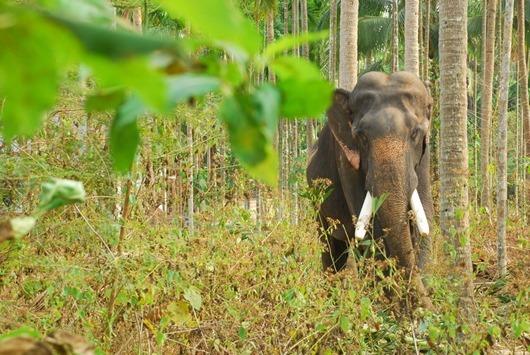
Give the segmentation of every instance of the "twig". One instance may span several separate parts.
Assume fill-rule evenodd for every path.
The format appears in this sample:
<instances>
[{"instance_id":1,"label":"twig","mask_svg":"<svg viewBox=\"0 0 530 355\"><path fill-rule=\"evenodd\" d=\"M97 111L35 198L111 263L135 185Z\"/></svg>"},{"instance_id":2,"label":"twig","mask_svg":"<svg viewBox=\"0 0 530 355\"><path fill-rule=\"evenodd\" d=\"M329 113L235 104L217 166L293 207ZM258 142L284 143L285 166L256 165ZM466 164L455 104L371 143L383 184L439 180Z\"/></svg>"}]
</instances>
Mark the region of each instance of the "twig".
<instances>
[{"instance_id":1,"label":"twig","mask_svg":"<svg viewBox=\"0 0 530 355\"><path fill-rule=\"evenodd\" d=\"M412 334L414 345L416 355L420 355L419 350L417 345L417 341L414 328L414 323L412 320L411 325Z\"/></svg>"},{"instance_id":2,"label":"twig","mask_svg":"<svg viewBox=\"0 0 530 355\"><path fill-rule=\"evenodd\" d=\"M88 226L91 231L98 237L105 247L109 253L114 259L115 257L115 256L109 246L101 236L95 229L81 211L77 205L74 205L74 206L76 210L81 216L85 222Z\"/></svg>"}]
</instances>

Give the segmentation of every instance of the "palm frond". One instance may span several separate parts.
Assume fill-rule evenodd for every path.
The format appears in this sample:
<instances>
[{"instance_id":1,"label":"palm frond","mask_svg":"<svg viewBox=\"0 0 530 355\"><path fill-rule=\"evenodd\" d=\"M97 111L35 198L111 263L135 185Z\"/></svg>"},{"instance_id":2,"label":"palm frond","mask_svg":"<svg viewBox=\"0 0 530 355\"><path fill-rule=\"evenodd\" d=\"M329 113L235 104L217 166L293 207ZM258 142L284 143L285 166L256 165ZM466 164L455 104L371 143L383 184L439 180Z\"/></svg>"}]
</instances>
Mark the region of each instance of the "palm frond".
<instances>
[{"instance_id":1,"label":"palm frond","mask_svg":"<svg viewBox=\"0 0 530 355\"><path fill-rule=\"evenodd\" d=\"M358 31L358 49L359 53L364 54L379 50L383 50L388 44L392 30L392 22L390 18L381 16L367 16L359 18Z\"/></svg>"}]
</instances>

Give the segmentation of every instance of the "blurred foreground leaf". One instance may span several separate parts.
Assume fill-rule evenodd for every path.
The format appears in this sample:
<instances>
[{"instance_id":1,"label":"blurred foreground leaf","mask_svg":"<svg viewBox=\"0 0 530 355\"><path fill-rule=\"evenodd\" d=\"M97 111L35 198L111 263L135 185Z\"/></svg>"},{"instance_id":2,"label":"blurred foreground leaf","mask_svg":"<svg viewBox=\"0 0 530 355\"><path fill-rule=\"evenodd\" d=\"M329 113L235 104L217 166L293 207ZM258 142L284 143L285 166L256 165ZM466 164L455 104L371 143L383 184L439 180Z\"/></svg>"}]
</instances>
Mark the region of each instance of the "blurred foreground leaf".
<instances>
[{"instance_id":1,"label":"blurred foreground leaf","mask_svg":"<svg viewBox=\"0 0 530 355\"><path fill-rule=\"evenodd\" d=\"M318 116L330 106L333 87L328 81L323 78L318 68L313 64L307 60L297 57L288 56L281 57L273 61L270 66L278 77L278 86L282 95L282 102L281 115L289 118Z\"/></svg>"},{"instance_id":2,"label":"blurred foreground leaf","mask_svg":"<svg viewBox=\"0 0 530 355\"><path fill-rule=\"evenodd\" d=\"M249 172L252 176L271 185L275 185L277 181L278 166L277 161L277 155L272 146L273 134L278 121L280 98L276 89L265 83L251 94L240 94L226 98L219 111L219 116L227 128L232 151L241 163Z\"/></svg>"},{"instance_id":3,"label":"blurred foreground leaf","mask_svg":"<svg viewBox=\"0 0 530 355\"><path fill-rule=\"evenodd\" d=\"M168 92L170 108L179 103L181 103L193 97L201 96L218 89L220 85L219 79L211 76L195 74L190 73L177 76L172 76L167 79L168 87Z\"/></svg>"},{"instance_id":4,"label":"blurred foreground leaf","mask_svg":"<svg viewBox=\"0 0 530 355\"><path fill-rule=\"evenodd\" d=\"M251 21L245 18L234 3L233 1L225 0L198 0L194 1L186 0L157 0L172 16L181 18L190 23L193 31L197 31L203 34L212 40L220 42L227 49L236 46L241 47L233 49L242 49L249 54L255 54L259 51L262 40L256 28Z\"/></svg>"},{"instance_id":5,"label":"blurred foreground leaf","mask_svg":"<svg viewBox=\"0 0 530 355\"><path fill-rule=\"evenodd\" d=\"M179 58L184 59L184 53L175 40L152 37L133 32L121 30L115 30L102 26L71 20L67 18L48 13L44 15L54 23L68 30L81 44L86 51L91 53L96 54L113 59L128 58L134 56L150 54L155 51L162 50L166 51Z\"/></svg>"},{"instance_id":6,"label":"blurred foreground leaf","mask_svg":"<svg viewBox=\"0 0 530 355\"><path fill-rule=\"evenodd\" d=\"M0 16L5 22L0 28L0 119L4 138L9 141L16 136L30 136L40 127L45 113L55 102L60 79L60 74L64 67L68 66L78 54L78 49L71 39L55 27L33 14L22 11L16 11L12 8L0 5Z\"/></svg>"},{"instance_id":7,"label":"blurred foreground leaf","mask_svg":"<svg viewBox=\"0 0 530 355\"><path fill-rule=\"evenodd\" d=\"M66 205L85 201L85 192L82 183L78 181L54 178L49 181L42 184L41 187L40 201L38 207L38 212L41 213L47 212L55 208Z\"/></svg>"},{"instance_id":8,"label":"blurred foreground leaf","mask_svg":"<svg viewBox=\"0 0 530 355\"><path fill-rule=\"evenodd\" d=\"M263 54L265 58L270 59L277 55L306 43L314 42L326 39L329 37L328 31L320 31L322 32L308 33L304 33L297 36L291 35L286 35L276 40L266 47Z\"/></svg>"},{"instance_id":9,"label":"blurred foreground leaf","mask_svg":"<svg viewBox=\"0 0 530 355\"><path fill-rule=\"evenodd\" d=\"M139 116L145 113L145 108L139 99L132 95L118 108L110 129L109 141L110 143L110 151L114 169L120 173L126 173L131 169L140 141L140 135L138 130L137 121Z\"/></svg>"},{"instance_id":10,"label":"blurred foreground leaf","mask_svg":"<svg viewBox=\"0 0 530 355\"><path fill-rule=\"evenodd\" d=\"M77 181L53 178L49 181L42 184L39 204L36 210L32 216L23 216L11 218L6 221L0 221L0 242L21 237L29 233L34 227L38 218L43 214L55 208L69 204L80 202L84 202L85 198L85 192L82 183Z\"/></svg>"}]
</instances>

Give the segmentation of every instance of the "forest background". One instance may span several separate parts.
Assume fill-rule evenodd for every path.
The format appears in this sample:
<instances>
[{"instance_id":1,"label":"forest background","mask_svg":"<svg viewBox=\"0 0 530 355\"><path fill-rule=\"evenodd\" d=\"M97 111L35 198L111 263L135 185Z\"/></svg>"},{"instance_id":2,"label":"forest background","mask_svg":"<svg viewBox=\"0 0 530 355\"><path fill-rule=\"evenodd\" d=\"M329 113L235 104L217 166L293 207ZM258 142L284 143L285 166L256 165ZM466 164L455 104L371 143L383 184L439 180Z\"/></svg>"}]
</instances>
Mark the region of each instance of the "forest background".
<instances>
[{"instance_id":1,"label":"forest background","mask_svg":"<svg viewBox=\"0 0 530 355\"><path fill-rule=\"evenodd\" d=\"M0 85L2 138L0 148L0 210L5 218L0 240L0 340L24 334L37 338L58 328L82 335L101 352L121 353L258 352L445 352L528 349L530 328L528 267L529 203L528 65L530 2L508 1L453 1L454 5L466 3L467 55L464 122L461 129L467 140L464 179L469 182L469 196L458 220L466 220L473 303L471 312L462 312L462 272L452 266L464 254L444 231L447 222L434 230L435 248L429 285L437 311L399 312L396 300L385 297L386 287L406 294L401 274L382 275L383 262L359 256L358 273L322 274L314 204L323 198L323 191L307 188L304 175L309 150L324 122L333 87L354 85L346 79L373 70L389 72L410 68L410 58L417 57L415 72L430 83L435 102L431 129L433 193L437 212L445 199L440 193L444 162L441 102L442 73L439 24L452 1L332 0L239 1L161 1L46 0L9 2L0 6ZM344 75L347 61L353 65L353 75ZM356 45L345 48L341 41L353 38ZM506 142L506 160L502 160L503 134Z\"/></svg>"}]
</instances>

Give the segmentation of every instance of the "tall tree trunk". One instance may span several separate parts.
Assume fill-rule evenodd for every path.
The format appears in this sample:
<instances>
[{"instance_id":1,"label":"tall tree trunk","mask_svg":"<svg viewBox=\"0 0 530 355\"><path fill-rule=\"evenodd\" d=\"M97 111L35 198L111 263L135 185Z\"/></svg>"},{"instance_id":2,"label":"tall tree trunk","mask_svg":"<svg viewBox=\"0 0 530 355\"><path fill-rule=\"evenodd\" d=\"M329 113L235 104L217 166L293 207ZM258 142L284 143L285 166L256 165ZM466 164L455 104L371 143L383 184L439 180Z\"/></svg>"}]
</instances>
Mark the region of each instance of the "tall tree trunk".
<instances>
[{"instance_id":1,"label":"tall tree trunk","mask_svg":"<svg viewBox=\"0 0 530 355\"><path fill-rule=\"evenodd\" d=\"M521 119L521 96L519 90L519 85L517 85L515 92L515 158L515 216L519 218L520 199L521 187L521 182L519 174L520 167L519 162L521 159L521 127L523 122ZM519 62L515 67L515 76L518 80L520 79L519 74L521 72L519 69Z\"/></svg>"},{"instance_id":2,"label":"tall tree trunk","mask_svg":"<svg viewBox=\"0 0 530 355\"><path fill-rule=\"evenodd\" d=\"M413 73L419 76L419 43L418 39L419 17L419 0L405 0L405 70Z\"/></svg>"},{"instance_id":3,"label":"tall tree trunk","mask_svg":"<svg viewBox=\"0 0 530 355\"><path fill-rule=\"evenodd\" d=\"M299 33L299 23L300 25L299 18L299 1L301 0L292 0L292 34L296 37ZM293 55L298 56L300 55L300 47L296 46L293 51Z\"/></svg>"},{"instance_id":4,"label":"tall tree trunk","mask_svg":"<svg viewBox=\"0 0 530 355\"><path fill-rule=\"evenodd\" d=\"M399 70L399 27L398 0L393 0L392 3L392 72L395 72Z\"/></svg>"},{"instance_id":5,"label":"tall tree trunk","mask_svg":"<svg viewBox=\"0 0 530 355\"><path fill-rule=\"evenodd\" d=\"M309 155L310 148L313 144L314 139L315 123L314 119L308 118L306 121L306 139L307 151ZM308 32L308 17L307 0L300 0L301 8L301 33L304 34ZM309 43L304 43L302 47L302 55L305 59L309 59Z\"/></svg>"},{"instance_id":6,"label":"tall tree trunk","mask_svg":"<svg viewBox=\"0 0 530 355\"><path fill-rule=\"evenodd\" d=\"M335 87L336 79L336 67L337 59L336 61L337 47L337 0L330 0L330 26L329 49L328 79Z\"/></svg>"},{"instance_id":7,"label":"tall tree trunk","mask_svg":"<svg viewBox=\"0 0 530 355\"><path fill-rule=\"evenodd\" d=\"M288 138L289 134L289 123L284 119L280 118L278 134L278 143L280 171L279 178L280 199L278 209L278 218L283 220L284 212L286 205L287 187L288 156L289 142ZM282 0L283 24L283 35L285 36L289 34L289 0Z\"/></svg>"},{"instance_id":8,"label":"tall tree trunk","mask_svg":"<svg viewBox=\"0 0 530 355\"><path fill-rule=\"evenodd\" d=\"M440 62L440 103L441 125L440 139L441 149L440 173L441 187L440 195L441 227L444 237L451 241L457 253L454 263L454 271L459 284L459 314L462 321L471 321L473 317L473 276L471 258L471 250L469 237L468 184L467 110L467 85L466 81L467 65L467 0L440 0L439 4L440 14L440 35L439 40Z\"/></svg>"},{"instance_id":9,"label":"tall tree trunk","mask_svg":"<svg viewBox=\"0 0 530 355\"><path fill-rule=\"evenodd\" d=\"M427 0L425 4L425 16L424 39L424 43L423 41L424 49L424 57L423 66L424 80L429 80L429 61L430 39L430 28L431 4L431 0Z\"/></svg>"},{"instance_id":10,"label":"tall tree trunk","mask_svg":"<svg viewBox=\"0 0 530 355\"><path fill-rule=\"evenodd\" d=\"M473 81L473 141L473 145L474 179L474 198L475 208L479 207L478 206L478 170L479 172L478 163L477 138L478 138L477 130L478 120L478 59L476 54L474 62Z\"/></svg>"},{"instance_id":11,"label":"tall tree trunk","mask_svg":"<svg viewBox=\"0 0 530 355\"><path fill-rule=\"evenodd\" d=\"M131 18L131 22L133 26L136 31L142 32L143 28L142 23L142 8L140 7L133 7L130 13Z\"/></svg>"},{"instance_id":12,"label":"tall tree trunk","mask_svg":"<svg viewBox=\"0 0 530 355\"><path fill-rule=\"evenodd\" d=\"M424 38L423 33L423 12L424 14L423 8L423 4L419 4L418 11L418 70L420 78L423 80L424 78L423 68L424 68L423 64L424 60L423 55L424 54L423 47L423 42Z\"/></svg>"},{"instance_id":13,"label":"tall tree trunk","mask_svg":"<svg viewBox=\"0 0 530 355\"><path fill-rule=\"evenodd\" d=\"M340 33L339 64L339 87L348 90L353 90L357 81L357 60L358 56L357 52L358 26L358 12L359 0L341 0Z\"/></svg>"},{"instance_id":14,"label":"tall tree trunk","mask_svg":"<svg viewBox=\"0 0 530 355\"><path fill-rule=\"evenodd\" d=\"M494 59L495 37L496 10L497 0L485 0L487 4L485 15L486 17L486 25L483 38L483 85L481 105L481 178L482 184L481 201L481 205L489 208L491 205L491 199L489 181L489 159L492 112L493 81L494 71Z\"/></svg>"},{"instance_id":15,"label":"tall tree trunk","mask_svg":"<svg viewBox=\"0 0 530 355\"><path fill-rule=\"evenodd\" d=\"M520 102L524 133L524 145L525 147L523 151L525 157L530 157L530 113L528 89L528 70L527 63L525 59L525 23L524 19L525 9L525 0L517 0L518 7L517 16L518 27L517 30L517 52L519 72L520 72L518 79L519 86ZM530 200L530 176L526 176L528 177L523 181L524 185L524 194L526 202ZM530 218L528 211L526 211L526 219Z\"/></svg>"},{"instance_id":16,"label":"tall tree trunk","mask_svg":"<svg viewBox=\"0 0 530 355\"><path fill-rule=\"evenodd\" d=\"M300 0L300 9L301 25L300 32L303 34L308 32L308 9L307 0ZM302 56L305 58L309 58L309 44L305 42L302 46Z\"/></svg>"},{"instance_id":17,"label":"tall tree trunk","mask_svg":"<svg viewBox=\"0 0 530 355\"><path fill-rule=\"evenodd\" d=\"M187 129L188 149L189 156L188 177L188 225L189 233L193 235L194 229L194 212L195 208L194 203L194 187L193 183L194 177L194 148L193 131L190 123L188 122L186 125Z\"/></svg>"},{"instance_id":18,"label":"tall tree trunk","mask_svg":"<svg viewBox=\"0 0 530 355\"><path fill-rule=\"evenodd\" d=\"M507 272L506 248L505 244L506 234L507 202L507 159L508 99L510 68L511 42L512 34L514 0L506 0L504 15L504 20L502 58L500 77L499 96L499 125L498 134L497 187L497 239L498 275L505 276Z\"/></svg>"}]
</instances>

